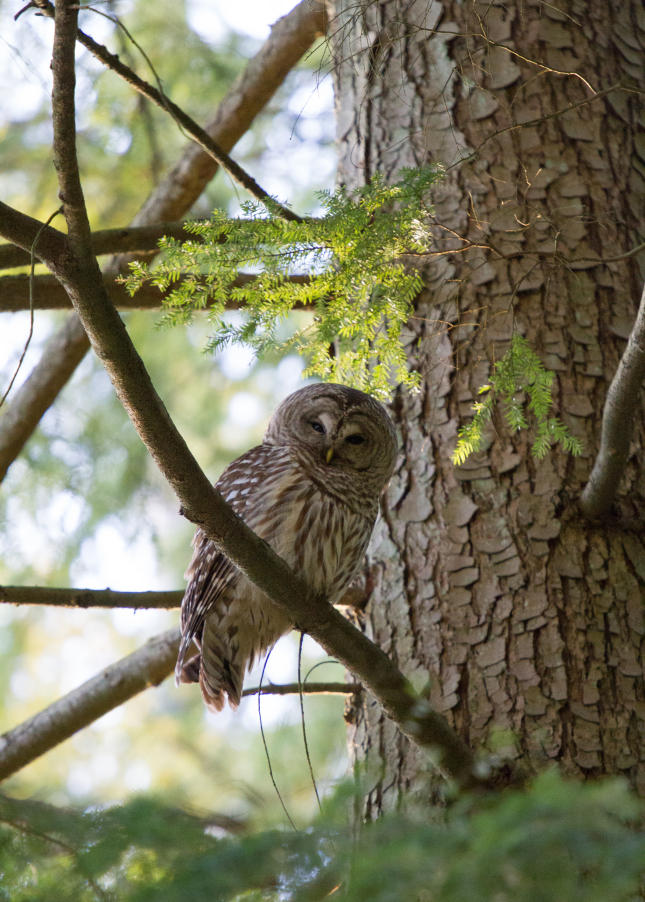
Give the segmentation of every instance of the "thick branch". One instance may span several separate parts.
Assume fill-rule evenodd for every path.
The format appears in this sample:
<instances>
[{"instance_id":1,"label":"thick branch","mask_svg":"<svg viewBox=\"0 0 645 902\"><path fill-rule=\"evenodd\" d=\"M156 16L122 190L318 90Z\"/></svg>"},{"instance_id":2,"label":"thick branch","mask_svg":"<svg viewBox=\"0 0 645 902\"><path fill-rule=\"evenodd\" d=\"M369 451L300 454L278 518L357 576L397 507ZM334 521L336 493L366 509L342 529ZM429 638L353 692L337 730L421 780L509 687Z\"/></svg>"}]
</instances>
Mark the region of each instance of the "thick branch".
<instances>
[{"instance_id":1,"label":"thick branch","mask_svg":"<svg viewBox=\"0 0 645 902\"><path fill-rule=\"evenodd\" d=\"M326 27L324 3L319 0L304 0L276 23L269 38L232 87L219 106L214 118L206 127L208 134L226 150L230 150L248 129L256 115L269 101L288 73ZM74 314L58 334L48 344L40 361L21 390L15 394L0 423L0 482L39 422L90 347L80 322ZM184 216L217 170L216 162L198 146L191 142L167 177L160 183L136 216L133 224L141 227L166 220L175 221ZM0 206L0 235L25 248L29 247L37 228L22 242L15 236L1 231L4 220ZM128 258L122 254L113 261L108 270L112 274L124 271ZM46 247L42 235L38 245L42 252Z\"/></svg>"},{"instance_id":2,"label":"thick branch","mask_svg":"<svg viewBox=\"0 0 645 902\"><path fill-rule=\"evenodd\" d=\"M627 344L608 390L603 415L600 447L588 482L582 494L580 504L583 513L590 518L599 517L607 513L613 502L628 457L635 416L645 377L645 285L635 322Z\"/></svg>"},{"instance_id":3,"label":"thick branch","mask_svg":"<svg viewBox=\"0 0 645 902\"><path fill-rule=\"evenodd\" d=\"M138 592L114 591L109 589L99 590L72 588L52 588L32 586L0 586L0 602L19 605L50 605L74 608L107 608L162 609L179 608L184 591L148 591Z\"/></svg>"},{"instance_id":4,"label":"thick branch","mask_svg":"<svg viewBox=\"0 0 645 902\"><path fill-rule=\"evenodd\" d=\"M159 685L172 670L178 649L179 629L174 629L154 638L132 654L108 667L100 673L17 727L0 736L0 779L4 779L103 715L149 687Z\"/></svg>"},{"instance_id":5,"label":"thick branch","mask_svg":"<svg viewBox=\"0 0 645 902\"><path fill-rule=\"evenodd\" d=\"M117 309L128 310L138 309L147 310L159 310L170 292L161 292L158 287L150 283L145 283L132 297L117 277L106 275L103 281L111 301ZM59 281L55 276L46 274L33 277L33 310L73 309L69 296ZM0 277L0 312L15 312L29 310L29 277L26 273L20 275ZM258 278L256 274L240 273L231 284L230 288L247 286ZM287 281L296 284L307 284L312 278L306 275L295 274L288 277ZM237 309L240 305L232 301L227 305L227 309ZM298 304L293 309L305 309L302 305ZM181 279L174 283L173 288L181 284Z\"/></svg>"},{"instance_id":6,"label":"thick branch","mask_svg":"<svg viewBox=\"0 0 645 902\"><path fill-rule=\"evenodd\" d=\"M38 239L34 251L36 258L45 261L58 258L66 253L68 247L67 238L65 234L23 213L0 201L0 235L11 241L12 245L0 247L0 261L2 261L2 253L20 258L22 262L10 265L28 265L30 261L30 250L36 239Z\"/></svg>"}]
</instances>

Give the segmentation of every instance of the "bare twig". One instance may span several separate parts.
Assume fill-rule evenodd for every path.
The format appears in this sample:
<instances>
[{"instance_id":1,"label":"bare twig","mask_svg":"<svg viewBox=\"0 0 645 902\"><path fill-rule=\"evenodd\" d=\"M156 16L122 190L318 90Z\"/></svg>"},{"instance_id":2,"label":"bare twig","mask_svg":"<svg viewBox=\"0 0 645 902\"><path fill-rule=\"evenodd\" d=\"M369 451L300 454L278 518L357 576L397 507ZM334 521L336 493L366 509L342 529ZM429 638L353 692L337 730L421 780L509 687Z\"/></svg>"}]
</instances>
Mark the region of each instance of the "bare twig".
<instances>
[{"instance_id":1,"label":"bare twig","mask_svg":"<svg viewBox=\"0 0 645 902\"><path fill-rule=\"evenodd\" d=\"M19 265L28 265L31 257L31 248L38 237L35 255L39 260L45 261L58 258L66 252L68 247L66 235L53 227L23 213L0 201L0 235L7 237L11 235L10 239L16 247L8 246L12 249L6 253L18 253L23 255L23 261Z\"/></svg>"},{"instance_id":2,"label":"bare twig","mask_svg":"<svg viewBox=\"0 0 645 902\"><path fill-rule=\"evenodd\" d=\"M49 605L74 608L107 608L164 609L179 608L184 591L150 591L136 592L71 588L51 588L35 586L0 586L0 603L20 605Z\"/></svg>"},{"instance_id":3,"label":"bare twig","mask_svg":"<svg viewBox=\"0 0 645 902\"><path fill-rule=\"evenodd\" d=\"M33 336L34 324L34 303L33 288L35 265L35 253L37 244L41 235L60 211L56 210L40 228L36 234L30 247L29 255L30 267L28 291L28 296L30 317L28 334L22 352L8 386L4 393L0 399L0 407L3 406L14 384L23 363Z\"/></svg>"},{"instance_id":4,"label":"bare twig","mask_svg":"<svg viewBox=\"0 0 645 902\"><path fill-rule=\"evenodd\" d=\"M356 693L362 689L362 685L358 683L320 682L310 682L305 684L294 683L286 684L274 684L270 683L261 687L253 687L243 690L242 697L256 695L280 695L305 694L344 695Z\"/></svg>"},{"instance_id":5,"label":"bare twig","mask_svg":"<svg viewBox=\"0 0 645 902\"><path fill-rule=\"evenodd\" d=\"M257 115L262 111L290 71L327 27L325 4L322 0L302 0L290 12L275 23L267 40L257 54L252 58L220 104L213 119L205 127L206 132L226 150L230 150L249 128ZM197 144L190 142L173 168L152 193L134 219L135 225L166 219L179 219L194 203L217 170L217 163Z\"/></svg>"},{"instance_id":6,"label":"bare twig","mask_svg":"<svg viewBox=\"0 0 645 902\"><path fill-rule=\"evenodd\" d=\"M628 456L634 421L645 375L645 285L636 318L629 339L607 393L602 422L600 447L588 482L581 495L580 506L584 514L590 518L599 517L607 513L613 502Z\"/></svg>"},{"instance_id":7,"label":"bare twig","mask_svg":"<svg viewBox=\"0 0 645 902\"><path fill-rule=\"evenodd\" d=\"M0 586L0 603L20 605L48 605L75 608L103 608L170 609L180 607L183 590L152 591L115 591L110 589L100 590L76 588L72 587L56 588L33 586ZM365 604L365 592L358 589L349 589L338 603L342 606L355 606Z\"/></svg>"},{"instance_id":8,"label":"bare twig","mask_svg":"<svg viewBox=\"0 0 645 902\"><path fill-rule=\"evenodd\" d=\"M8 469L38 425L42 417L71 377L89 347L81 321L75 316L69 318L63 327L46 343L40 363L33 369L29 377L12 396L12 402L5 410L0 422L0 482L4 477Z\"/></svg>"},{"instance_id":9,"label":"bare twig","mask_svg":"<svg viewBox=\"0 0 645 902\"><path fill-rule=\"evenodd\" d=\"M159 685L172 671L178 648L179 630L173 629L151 640L135 652L114 664L15 728L0 736L0 780L6 778L100 717L149 687Z\"/></svg>"}]
</instances>

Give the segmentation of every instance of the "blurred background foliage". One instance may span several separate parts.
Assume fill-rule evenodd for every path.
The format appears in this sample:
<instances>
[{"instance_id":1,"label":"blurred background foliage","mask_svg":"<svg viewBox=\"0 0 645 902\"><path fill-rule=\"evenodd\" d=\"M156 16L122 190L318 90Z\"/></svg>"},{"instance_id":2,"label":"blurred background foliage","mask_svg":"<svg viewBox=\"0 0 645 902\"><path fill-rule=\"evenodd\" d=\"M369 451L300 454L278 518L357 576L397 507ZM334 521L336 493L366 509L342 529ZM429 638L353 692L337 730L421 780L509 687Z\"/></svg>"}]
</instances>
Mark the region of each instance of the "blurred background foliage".
<instances>
[{"instance_id":1,"label":"blurred background foliage","mask_svg":"<svg viewBox=\"0 0 645 902\"><path fill-rule=\"evenodd\" d=\"M0 583L136 590L182 588L193 529L178 513L178 503L157 472L95 359L89 353L6 477L0 493ZM207 715L195 686L176 689L169 680L109 714L6 782L6 791L19 799L31 797L59 805L104 805L150 789L170 803L204 812L221 810L252 824L280 823L285 818L270 781L258 727L257 700L245 700L237 714ZM258 441L275 403L301 384L302 363L296 356L258 362L238 348L215 355L203 354L208 324L197 322L187 329L158 329L159 313L126 313L127 327L172 415L203 468L214 480L231 460ZM178 612L2 607L0 674L7 689L0 700L0 731L8 730L178 620ZM77 86L80 157L92 228L126 226L159 179L176 160L186 142L173 121L79 49ZM200 122L209 121L232 82L268 35L270 23L295 5L287 0L247 4L242 31L230 26L240 14L223 3L125 0L99 4L97 9L120 18L150 58L166 92ZM59 204L51 153L49 64L52 22L27 12L14 22L17 3L0 0L0 140L2 147L0 190L5 201L33 216L47 218ZM322 51L314 49L295 70L235 150L235 158L269 190L305 214L317 212L316 190L332 186L335 166L331 86L321 69ZM309 818L316 804L303 751L298 699L264 697L262 709L275 775L294 818ZM342 697L316 697L305 700L313 763L323 788L346 772ZM81 16L81 26L149 80L155 79L139 52L113 22L91 11ZM28 332L27 314L1 315L0 387L8 385ZM207 216L216 205L235 215L243 195L221 171L197 203L192 215ZM31 346L15 387L26 377L66 314L38 312ZM297 680L297 637L289 637L274 651L265 679L281 682ZM317 671L316 679L342 680L342 668L330 663ZM304 671L322 657L317 645L306 640Z\"/></svg>"},{"instance_id":2,"label":"blurred background foliage","mask_svg":"<svg viewBox=\"0 0 645 902\"><path fill-rule=\"evenodd\" d=\"M348 814L361 791L360 781L339 788L307 831L266 830L249 835L226 835L221 823L197 817L150 796L131 800L126 805L82 814L35 803L18 805L0 797L0 819L11 826L0 827L0 858L5 860L4 898L13 902L114 900L180 902L189 899L309 902L326 898L356 902L465 902L636 902L645 849L645 834L631 827L642 812L622 781L614 779L586 785L565 781L551 770L522 790L508 790L491 796L463 797L428 822L427 807L392 812L367 825L349 824Z\"/></svg>"}]
</instances>

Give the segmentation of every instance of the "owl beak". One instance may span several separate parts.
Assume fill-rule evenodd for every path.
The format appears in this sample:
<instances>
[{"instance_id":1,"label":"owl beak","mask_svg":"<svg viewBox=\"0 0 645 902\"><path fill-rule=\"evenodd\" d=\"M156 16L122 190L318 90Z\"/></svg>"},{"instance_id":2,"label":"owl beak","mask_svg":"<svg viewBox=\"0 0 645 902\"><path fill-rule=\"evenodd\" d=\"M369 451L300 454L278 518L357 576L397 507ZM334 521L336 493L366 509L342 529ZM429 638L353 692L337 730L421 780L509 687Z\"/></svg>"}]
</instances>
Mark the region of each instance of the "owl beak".
<instances>
[{"instance_id":1,"label":"owl beak","mask_svg":"<svg viewBox=\"0 0 645 902\"><path fill-rule=\"evenodd\" d=\"M334 455L334 450L333 446L331 446L326 450L325 454L325 458L328 465L331 461Z\"/></svg>"}]
</instances>

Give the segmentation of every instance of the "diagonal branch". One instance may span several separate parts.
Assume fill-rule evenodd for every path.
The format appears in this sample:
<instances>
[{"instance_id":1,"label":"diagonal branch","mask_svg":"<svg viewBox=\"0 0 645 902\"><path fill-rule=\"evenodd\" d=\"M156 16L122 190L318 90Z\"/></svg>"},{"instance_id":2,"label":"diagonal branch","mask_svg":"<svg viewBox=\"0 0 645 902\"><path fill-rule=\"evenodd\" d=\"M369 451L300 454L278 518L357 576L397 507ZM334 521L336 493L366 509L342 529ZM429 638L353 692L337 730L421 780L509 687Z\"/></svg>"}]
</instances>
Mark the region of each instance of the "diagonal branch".
<instances>
[{"instance_id":1,"label":"diagonal branch","mask_svg":"<svg viewBox=\"0 0 645 902\"><path fill-rule=\"evenodd\" d=\"M612 504L628 458L635 416L645 377L645 285L637 314L629 339L607 393L602 422L600 447L588 482L581 496L580 506L586 517L593 518L600 517L607 513Z\"/></svg>"},{"instance_id":2,"label":"diagonal branch","mask_svg":"<svg viewBox=\"0 0 645 902\"><path fill-rule=\"evenodd\" d=\"M289 73L316 40L326 32L327 24L324 0L302 0L290 12L275 23L267 40L256 55L252 58L220 104L213 118L204 130L226 150L230 150L248 130L256 117L266 106ZM134 219L134 225L166 219L179 219L194 203L217 171L217 163L196 143L190 142L173 168L151 194Z\"/></svg>"},{"instance_id":3,"label":"diagonal branch","mask_svg":"<svg viewBox=\"0 0 645 902\"><path fill-rule=\"evenodd\" d=\"M437 751L440 766L462 785L478 783L472 753L443 717L433 711L427 701L419 697L388 656L323 599L312 594L302 579L294 574L269 545L253 533L207 480L164 407L119 317L106 294L95 259L89 260L81 247L78 257L63 261L59 273L95 351L105 367L119 397L160 470L175 491L186 517L201 527L227 557L286 613L297 628L307 632L363 682L379 701L388 715L415 743ZM67 48L64 64L53 66L53 82L57 103L72 106L72 110L54 120L54 142L58 150L62 143L69 154L72 150L56 129L73 115L73 98L61 81L73 61L74 49L70 39L75 13L64 0L56 0L56 46ZM76 161L75 152L64 164L70 169L62 181L71 180ZM66 207L66 214L82 220L84 212Z\"/></svg>"},{"instance_id":4,"label":"diagonal branch","mask_svg":"<svg viewBox=\"0 0 645 902\"><path fill-rule=\"evenodd\" d=\"M248 129L259 111L263 109L301 57L326 28L324 4L321 0L303 0L290 13L279 20L273 28L270 36L221 102L214 117L206 127L208 134L226 150L230 150ZM35 429L42 417L69 379L89 348L89 343L79 319L73 314L57 335L53 336L29 378L15 394L0 423L0 481ZM217 163L194 142L190 142L175 166L153 192L135 217L133 225L144 226L166 220L177 220L185 215L217 170ZM106 270L113 275L125 269L127 258L121 254ZM0 234L20 244L13 236L1 231L3 219L0 213ZM38 248L44 254L48 245L40 238ZM28 248L33 238L20 245Z\"/></svg>"},{"instance_id":5,"label":"diagonal branch","mask_svg":"<svg viewBox=\"0 0 645 902\"><path fill-rule=\"evenodd\" d=\"M108 712L149 687L158 685L172 672L179 642L179 629L173 629L153 638L138 650L105 669L98 674L15 728L0 736L0 780L6 778Z\"/></svg>"},{"instance_id":6,"label":"diagonal branch","mask_svg":"<svg viewBox=\"0 0 645 902\"><path fill-rule=\"evenodd\" d=\"M179 629L173 629L153 638L139 649L111 665L23 723L0 736L0 780L4 780L99 718L148 688L159 685L172 671L177 653L180 635ZM360 684L312 682L301 687L305 694L350 694L361 690ZM285 695L299 693L299 684L262 686L262 695ZM243 696L257 695L257 687L244 690Z\"/></svg>"}]
</instances>

